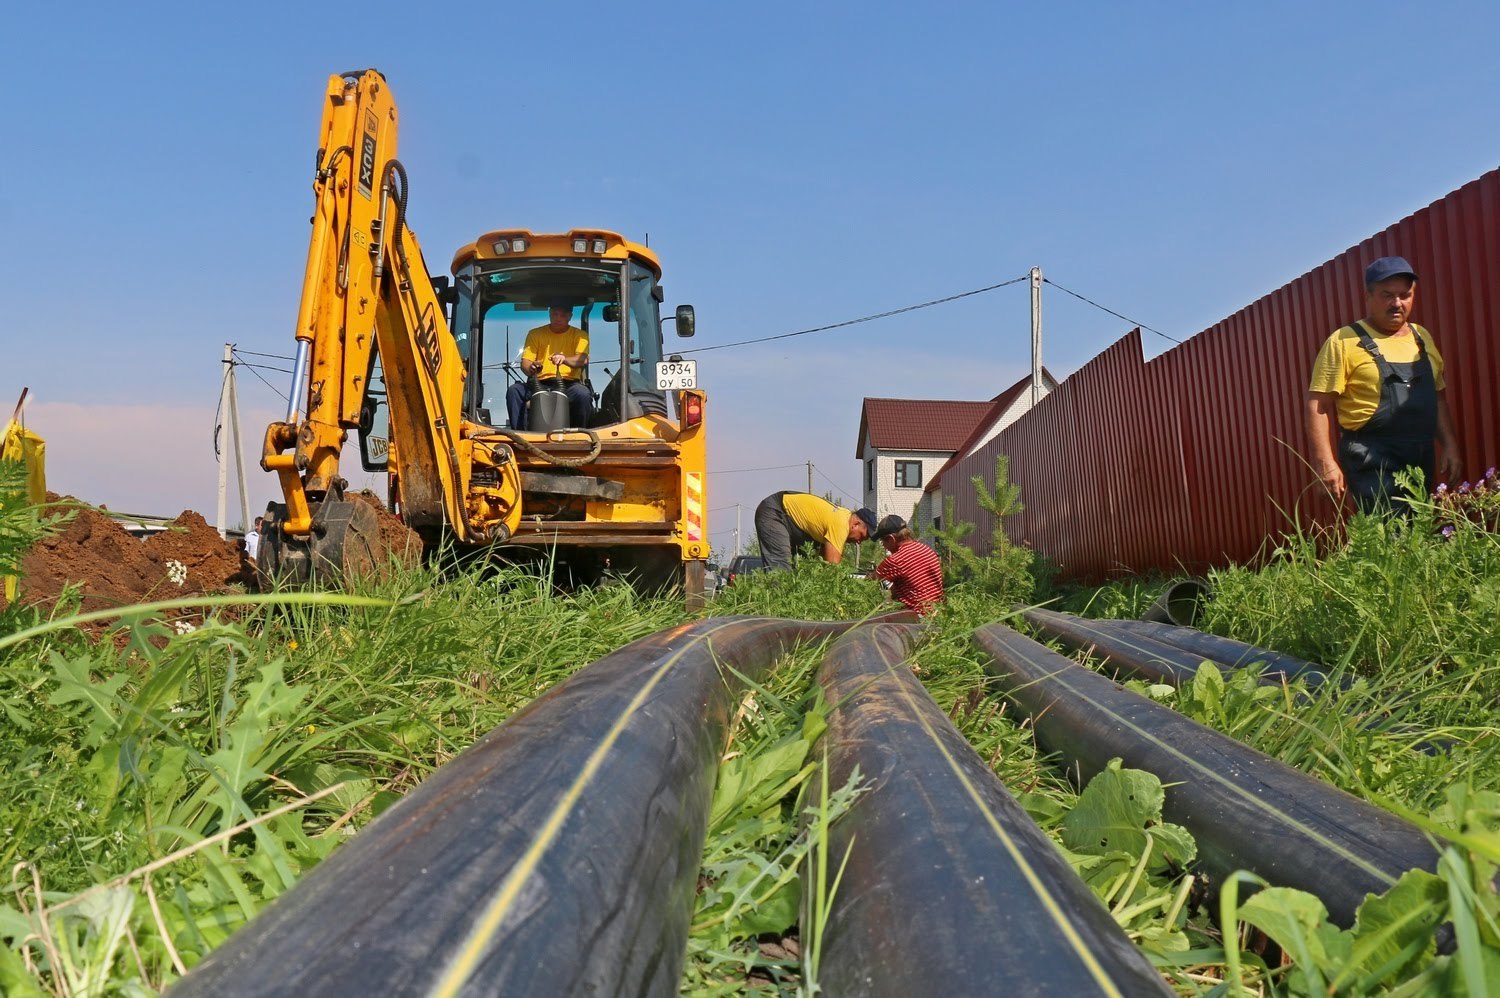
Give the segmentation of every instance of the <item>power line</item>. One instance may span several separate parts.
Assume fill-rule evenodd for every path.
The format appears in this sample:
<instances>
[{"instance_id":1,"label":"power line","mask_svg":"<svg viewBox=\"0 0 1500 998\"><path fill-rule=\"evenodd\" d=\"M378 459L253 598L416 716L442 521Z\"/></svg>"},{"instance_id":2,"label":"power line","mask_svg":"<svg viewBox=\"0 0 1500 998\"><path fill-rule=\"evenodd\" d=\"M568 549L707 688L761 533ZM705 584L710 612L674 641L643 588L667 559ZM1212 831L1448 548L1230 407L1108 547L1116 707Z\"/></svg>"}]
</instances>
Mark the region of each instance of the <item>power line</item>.
<instances>
[{"instance_id":1,"label":"power line","mask_svg":"<svg viewBox=\"0 0 1500 998\"><path fill-rule=\"evenodd\" d=\"M273 385L263 376L250 365L239 365L251 368L250 372L259 380L285 401L289 400L286 393L277 388Z\"/></svg>"},{"instance_id":2,"label":"power line","mask_svg":"<svg viewBox=\"0 0 1500 998\"><path fill-rule=\"evenodd\" d=\"M805 463L798 463L779 466L721 470L711 470L706 473L711 475L782 470L805 467Z\"/></svg>"},{"instance_id":3,"label":"power line","mask_svg":"<svg viewBox=\"0 0 1500 998\"><path fill-rule=\"evenodd\" d=\"M254 369L265 370L280 373L288 374L292 373L290 369L284 369L268 365L256 364L243 361L236 361L236 366Z\"/></svg>"},{"instance_id":4,"label":"power line","mask_svg":"<svg viewBox=\"0 0 1500 998\"><path fill-rule=\"evenodd\" d=\"M862 504L862 500L857 500L849 493L844 490L825 473L814 464L813 467L817 474L834 487L837 492L857 504Z\"/></svg>"},{"instance_id":5,"label":"power line","mask_svg":"<svg viewBox=\"0 0 1500 998\"><path fill-rule=\"evenodd\" d=\"M217 420L222 411L224 398L231 375L232 364L225 366L221 384L220 395L216 402L215 413L216 419L213 430L213 437L212 441L214 453L217 461L222 455L219 445L219 435L223 424Z\"/></svg>"},{"instance_id":6,"label":"power line","mask_svg":"<svg viewBox=\"0 0 1500 998\"><path fill-rule=\"evenodd\" d=\"M992 285L887 311L827 325L776 335L680 351L679 354L689 354L772 341L850 326L910 312L984 293L1015 284L1029 279L1029 274L1017 278Z\"/></svg>"},{"instance_id":7,"label":"power line","mask_svg":"<svg viewBox=\"0 0 1500 998\"><path fill-rule=\"evenodd\" d=\"M267 358L278 360L289 361L293 360L292 356L272 354L245 350L242 351L236 347L232 349L234 353Z\"/></svg>"},{"instance_id":8,"label":"power line","mask_svg":"<svg viewBox=\"0 0 1500 998\"><path fill-rule=\"evenodd\" d=\"M1183 341L1121 314L1098 303L1084 296L1059 285L1045 276L1042 281L1055 287L1059 290L1116 317L1155 334L1174 343L1181 344Z\"/></svg>"}]
</instances>

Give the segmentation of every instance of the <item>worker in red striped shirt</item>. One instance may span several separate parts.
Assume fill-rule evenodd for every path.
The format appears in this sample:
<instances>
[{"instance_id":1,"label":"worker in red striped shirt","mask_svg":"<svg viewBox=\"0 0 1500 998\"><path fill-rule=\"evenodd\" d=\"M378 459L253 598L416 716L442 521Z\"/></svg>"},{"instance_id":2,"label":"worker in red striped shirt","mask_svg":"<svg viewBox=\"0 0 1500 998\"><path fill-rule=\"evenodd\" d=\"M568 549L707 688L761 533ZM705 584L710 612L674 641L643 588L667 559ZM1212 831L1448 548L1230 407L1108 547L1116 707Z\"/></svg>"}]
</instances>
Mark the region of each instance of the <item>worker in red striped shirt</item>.
<instances>
[{"instance_id":1,"label":"worker in red striped shirt","mask_svg":"<svg viewBox=\"0 0 1500 998\"><path fill-rule=\"evenodd\" d=\"M891 583L893 597L917 613L925 615L944 598L944 590L941 563L932 548L915 539L906 522L899 516L891 514L880 520L873 538L881 542L888 554L873 571L873 576Z\"/></svg>"}]
</instances>

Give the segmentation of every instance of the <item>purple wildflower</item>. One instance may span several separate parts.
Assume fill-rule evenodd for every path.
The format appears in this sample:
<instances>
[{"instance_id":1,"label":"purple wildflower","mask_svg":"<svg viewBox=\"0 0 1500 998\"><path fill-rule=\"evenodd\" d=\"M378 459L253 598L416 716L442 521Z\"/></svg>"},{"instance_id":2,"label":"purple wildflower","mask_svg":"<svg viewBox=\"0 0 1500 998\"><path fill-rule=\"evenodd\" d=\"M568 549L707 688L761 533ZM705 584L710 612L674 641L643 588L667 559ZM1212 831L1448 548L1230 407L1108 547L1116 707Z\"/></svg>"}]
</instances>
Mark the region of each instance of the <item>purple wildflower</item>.
<instances>
[{"instance_id":1,"label":"purple wildflower","mask_svg":"<svg viewBox=\"0 0 1500 998\"><path fill-rule=\"evenodd\" d=\"M1456 533L1456 528L1450 524L1442 527L1440 533L1445 539L1450 538Z\"/></svg>"},{"instance_id":2,"label":"purple wildflower","mask_svg":"<svg viewBox=\"0 0 1500 998\"><path fill-rule=\"evenodd\" d=\"M1463 495L1467 495L1471 489L1471 484L1467 481L1463 481L1457 489L1458 494Z\"/></svg>"},{"instance_id":3,"label":"purple wildflower","mask_svg":"<svg viewBox=\"0 0 1500 998\"><path fill-rule=\"evenodd\" d=\"M1498 478L1500 478L1500 473L1497 473L1497 468L1492 465L1485 473L1484 478L1487 480L1494 481Z\"/></svg>"},{"instance_id":4,"label":"purple wildflower","mask_svg":"<svg viewBox=\"0 0 1500 998\"><path fill-rule=\"evenodd\" d=\"M1439 483L1436 488L1436 495L1443 495L1447 493L1449 488L1447 483Z\"/></svg>"}]
</instances>

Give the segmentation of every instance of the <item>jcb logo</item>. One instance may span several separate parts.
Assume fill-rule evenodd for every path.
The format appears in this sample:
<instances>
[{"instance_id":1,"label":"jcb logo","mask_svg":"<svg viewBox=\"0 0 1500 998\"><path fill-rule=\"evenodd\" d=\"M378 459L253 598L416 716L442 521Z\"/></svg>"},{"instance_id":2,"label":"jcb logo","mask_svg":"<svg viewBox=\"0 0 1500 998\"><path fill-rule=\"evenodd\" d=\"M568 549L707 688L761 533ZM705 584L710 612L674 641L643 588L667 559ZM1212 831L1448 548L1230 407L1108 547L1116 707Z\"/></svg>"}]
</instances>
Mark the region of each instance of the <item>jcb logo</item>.
<instances>
[{"instance_id":1,"label":"jcb logo","mask_svg":"<svg viewBox=\"0 0 1500 998\"><path fill-rule=\"evenodd\" d=\"M429 368L432 375L436 375L441 366L441 355L438 349L436 317L430 303L422 313L420 324L416 334L416 341L419 349Z\"/></svg>"},{"instance_id":2,"label":"jcb logo","mask_svg":"<svg viewBox=\"0 0 1500 998\"><path fill-rule=\"evenodd\" d=\"M372 112L367 111L358 175L357 187L360 193L368 200L373 198L373 189L375 181L378 117Z\"/></svg>"}]
</instances>

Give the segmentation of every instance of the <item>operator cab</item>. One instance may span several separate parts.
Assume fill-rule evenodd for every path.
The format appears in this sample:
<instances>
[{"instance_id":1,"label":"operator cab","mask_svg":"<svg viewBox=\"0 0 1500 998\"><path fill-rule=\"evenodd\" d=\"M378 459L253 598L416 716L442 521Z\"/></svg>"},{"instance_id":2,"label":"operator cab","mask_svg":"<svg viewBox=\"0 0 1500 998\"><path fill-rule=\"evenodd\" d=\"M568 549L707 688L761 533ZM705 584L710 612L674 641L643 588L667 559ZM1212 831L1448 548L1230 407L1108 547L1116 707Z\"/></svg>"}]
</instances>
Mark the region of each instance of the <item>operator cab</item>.
<instances>
[{"instance_id":1,"label":"operator cab","mask_svg":"<svg viewBox=\"0 0 1500 998\"><path fill-rule=\"evenodd\" d=\"M664 360L660 308L663 297L655 255L613 233L579 230L559 235L535 235L522 229L490 233L456 255L450 327L468 372L463 415L470 420L495 427L508 426L506 395L511 385L527 380L518 363L529 332L547 326L550 307L565 306L571 311L571 325L582 330L588 339L588 365L580 372L594 399L589 426L608 426L646 415L669 416L667 393L657 388L657 364ZM676 319L679 335L693 334L692 306L680 307Z\"/></svg>"}]
</instances>

